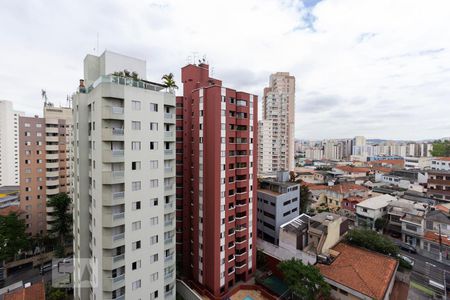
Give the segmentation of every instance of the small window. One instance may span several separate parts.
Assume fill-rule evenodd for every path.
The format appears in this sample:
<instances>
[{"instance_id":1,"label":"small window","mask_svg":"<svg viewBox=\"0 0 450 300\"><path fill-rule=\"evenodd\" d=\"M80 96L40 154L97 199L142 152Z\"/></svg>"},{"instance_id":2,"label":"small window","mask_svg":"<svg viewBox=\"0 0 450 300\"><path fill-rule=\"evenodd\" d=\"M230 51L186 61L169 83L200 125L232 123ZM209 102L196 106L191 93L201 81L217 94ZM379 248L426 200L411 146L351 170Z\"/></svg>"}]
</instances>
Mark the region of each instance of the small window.
<instances>
[{"instance_id":1,"label":"small window","mask_svg":"<svg viewBox=\"0 0 450 300\"><path fill-rule=\"evenodd\" d=\"M141 260L139 260L132 263L132 270L140 269L141 267Z\"/></svg>"},{"instance_id":2,"label":"small window","mask_svg":"<svg viewBox=\"0 0 450 300\"><path fill-rule=\"evenodd\" d=\"M141 122L139 121L132 121L132 130L141 130Z\"/></svg>"},{"instance_id":3,"label":"small window","mask_svg":"<svg viewBox=\"0 0 450 300\"><path fill-rule=\"evenodd\" d=\"M135 290L141 288L141 280L136 280L138 281L134 281L132 284L132 290Z\"/></svg>"},{"instance_id":4,"label":"small window","mask_svg":"<svg viewBox=\"0 0 450 300\"><path fill-rule=\"evenodd\" d=\"M132 162L132 170L140 170L141 168L141 162L139 161L134 161L136 162Z\"/></svg>"},{"instance_id":5,"label":"small window","mask_svg":"<svg viewBox=\"0 0 450 300\"><path fill-rule=\"evenodd\" d=\"M138 101L133 100L132 103L132 110L136 110L137 111L141 110L141 103L142 102Z\"/></svg>"},{"instance_id":6,"label":"small window","mask_svg":"<svg viewBox=\"0 0 450 300\"><path fill-rule=\"evenodd\" d=\"M153 112L157 112L158 110L158 104L154 103L150 103L150 111Z\"/></svg>"},{"instance_id":7,"label":"small window","mask_svg":"<svg viewBox=\"0 0 450 300\"><path fill-rule=\"evenodd\" d=\"M150 141L150 150L157 150L158 148L158 142L156 142L152 141L151 143Z\"/></svg>"},{"instance_id":8,"label":"small window","mask_svg":"<svg viewBox=\"0 0 450 300\"><path fill-rule=\"evenodd\" d=\"M131 146L132 150L138 151L136 150L141 150L141 142L137 141L133 141Z\"/></svg>"},{"instance_id":9,"label":"small window","mask_svg":"<svg viewBox=\"0 0 450 300\"><path fill-rule=\"evenodd\" d=\"M136 202L132 202L132 209L135 210L140 210L141 208L141 201L134 201Z\"/></svg>"},{"instance_id":10,"label":"small window","mask_svg":"<svg viewBox=\"0 0 450 300\"><path fill-rule=\"evenodd\" d=\"M158 123L154 122L151 122L150 125L150 130L153 131L158 131Z\"/></svg>"},{"instance_id":11,"label":"small window","mask_svg":"<svg viewBox=\"0 0 450 300\"><path fill-rule=\"evenodd\" d=\"M141 248L141 241L135 241L137 242L133 242L132 245L132 250L136 250Z\"/></svg>"}]
</instances>

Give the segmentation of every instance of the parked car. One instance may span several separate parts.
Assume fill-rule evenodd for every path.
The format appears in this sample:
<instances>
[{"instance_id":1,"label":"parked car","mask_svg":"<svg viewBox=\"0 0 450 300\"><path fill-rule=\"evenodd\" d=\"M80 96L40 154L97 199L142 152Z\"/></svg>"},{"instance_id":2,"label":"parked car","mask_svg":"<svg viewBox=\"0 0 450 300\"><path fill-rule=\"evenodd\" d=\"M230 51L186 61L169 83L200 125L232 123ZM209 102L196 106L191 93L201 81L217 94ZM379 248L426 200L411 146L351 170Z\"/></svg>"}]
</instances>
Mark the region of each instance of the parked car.
<instances>
[{"instance_id":1,"label":"parked car","mask_svg":"<svg viewBox=\"0 0 450 300\"><path fill-rule=\"evenodd\" d=\"M414 260L411 258L407 256L400 254L398 254L398 258L399 258L410 264L412 266L414 266Z\"/></svg>"},{"instance_id":2,"label":"parked car","mask_svg":"<svg viewBox=\"0 0 450 300\"><path fill-rule=\"evenodd\" d=\"M39 273L42 275L52 270L52 269L57 267L56 263L54 266L52 263L47 263L49 264L46 264L40 267Z\"/></svg>"},{"instance_id":3,"label":"parked car","mask_svg":"<svg viewBox=\"0 0 450 300\"><path fill-rule=\"evenodd\" d=\"M402 250L407 251L407 252L416 254L417 252L416 248L406 243L396 240L394 240L394 243Z\"/></svg>"}]
</instances>

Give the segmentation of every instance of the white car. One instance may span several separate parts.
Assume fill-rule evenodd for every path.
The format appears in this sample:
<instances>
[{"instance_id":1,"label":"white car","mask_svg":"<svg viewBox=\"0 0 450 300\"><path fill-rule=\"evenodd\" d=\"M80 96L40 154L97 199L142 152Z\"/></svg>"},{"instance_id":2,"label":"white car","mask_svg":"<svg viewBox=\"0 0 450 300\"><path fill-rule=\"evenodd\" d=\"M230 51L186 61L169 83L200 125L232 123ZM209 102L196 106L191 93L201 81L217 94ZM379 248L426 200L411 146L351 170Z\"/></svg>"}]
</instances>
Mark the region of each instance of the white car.
<instances>
[{"instance_id":1,"label":"white car","mask_svg":"<svg viewBox=\"0 0 450 300\"><path fill-rule=\"evenodd\" d=\"M408 263L412 266L414 266L414 260L411 258L407 256L400 254L398 254L398 256L401 260L402 259Z\"/></svg>"}]
</instances>

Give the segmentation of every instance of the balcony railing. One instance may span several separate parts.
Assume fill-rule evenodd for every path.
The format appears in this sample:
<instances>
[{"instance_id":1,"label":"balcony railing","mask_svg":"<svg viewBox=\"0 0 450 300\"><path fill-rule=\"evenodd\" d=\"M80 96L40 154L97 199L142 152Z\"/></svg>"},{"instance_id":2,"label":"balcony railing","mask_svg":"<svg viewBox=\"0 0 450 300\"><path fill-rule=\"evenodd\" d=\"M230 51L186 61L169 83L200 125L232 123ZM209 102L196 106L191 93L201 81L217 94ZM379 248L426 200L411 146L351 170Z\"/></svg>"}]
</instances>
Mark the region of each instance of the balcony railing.
<instances>
[{"instance_id":1,"label":"balcony railing","mask_svg":"<svg viewBox=\"0 0 450 300\"><path fill-rule=\"evenodd\" d=\"M173 113L167 113L167 111L164 115L165 119L173 119Z\"/></svg>"},{"instance_id":2,"label":"balcony railing","mask_svg":"<svg viewBox=\"0 0 450 300\"><path fill-rule=\"evenodd\" d=\"M165 262L169 262L173 260L173 256L175 255L172 254L170 255L165 257L164 260Z\"/></svg>"},{"instance_id":3,"label":"balcony railing","mask_svg":"<svg viewBox=\"0 0 450 300\"><path fill-rule=\"evenodd\" d=\"M120 274L122 275L119 275L115 277L111 278L113 283L118 283L122 281L124 281L125 277L125 274Z\"/></svg>"},{"instance_id":4,"label":"balcony railing","mask_svg":"<svg viewBox=\"0 0 450 300\"><path fill-rule=\"evenodd\" d=\"M165 149L164 154L167 155L173 155L174 152L173 149Z\"/></svg>"},{"instance_id":5,"label":"balcony railing","mask_svg":"<svg viewBox=\"0 0 450 300\"><path fill-rule=\"evenodd\" d=\"M113 156L118 157L122 157L124 154L124 150L122 149L113 149L112 151L111 149L112 155Z\"/></svg>"},{"instance_id":6,"label":"balcony railing","mask_svg":"<svg viewBox=\"0 0 450 300\"><path fill-rule=\"evenodd\" d=\"M172 136L174 135L173 132L169 131L165 131L164 134L165 137L168 138L174 137Z\"/></svg>"},{"instance_id":7,"label":"balcony railing","mask_svg":"<svg viewBox=\"0 0 450 300\"><path fill-rule=\"evenodd\" d=\"M112 134L116 136L123 136L124 134L124 129L122 128L112 128Z\"/></svg>"},{"instance_id":8,"label":"balcony railing","mask_svg":"<svg viewBox=\"0 0 450 300\"><path fill-rule=\"evenodd\" d=\"M114 213L112 216L113 220L119 220L124 218L124 212L120 212L122 213Z\"/></svg>"},{"instance_id":9,"label":"balcony railing","mask_svg":"<svg viewBox=\"0 0 450 300\"><path fill-rule=\"evenodd\" d=\"M113 235L112 240L114 241L118 241L124 239L124 233L120 233L120 234Z\"/></svg>"},{"instance_id":10,"label":"balcony railing","mask_svg":"<svg viewBox=\"0 0 450 300\"><path fill-rule=\"evenodd\" d=\"M120 191L122 192L113 192L112 194L113 200L117 200L125 198L124 197L124 191Z\"/></svg>"},{"instance_id":11,"label":"balcony railing","mask_svg":"<svg viewBox=\"0 0 450 300\"><path fill-rule=\"evenodd\" d=\"M124 254L120 254L122 255L117 255L112 257L112 261L115 263L119 262L120 261L124 260L125 257Z\"/></svg>"}]
</instances>

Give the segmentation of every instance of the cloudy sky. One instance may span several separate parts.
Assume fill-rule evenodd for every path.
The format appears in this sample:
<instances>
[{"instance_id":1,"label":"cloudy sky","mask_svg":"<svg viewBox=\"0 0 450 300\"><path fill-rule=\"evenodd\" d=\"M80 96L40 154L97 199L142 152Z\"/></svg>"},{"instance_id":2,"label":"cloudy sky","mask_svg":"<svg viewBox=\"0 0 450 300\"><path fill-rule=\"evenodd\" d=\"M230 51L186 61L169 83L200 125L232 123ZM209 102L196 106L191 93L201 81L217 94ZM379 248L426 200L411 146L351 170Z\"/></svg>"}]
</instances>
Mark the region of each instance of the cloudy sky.
<instances>
[{"instance_id":1,"label":"cloudy sky","mask_svg":"<svg viewBox=\"0 0 450 300\"><path fill-rule=\"evenodd\" d=\"M3 1L0 5L0 98L13 101L16 109L32 114L40 114L42 105L40 91L46 89L50 100L57 104L65 104L67 95L74 91L83 72L83 58L88 53L95 54L107 49L147 60L147 78L158 82L162 74L172 72L180 79L180 69L194 54L198 57L205 55L214 71L214 77L221 78L227 86L261 95L271 72L287 71L296 76L296 138L315 139L364 135L371 138L404 139L437 138L450 135L450 0L279 0L175 1L153 0L131 1L65 1L23 0L19 1ZM99 37L99 46L97 50L97 33Z\"/></svg>"}]
</instances>

